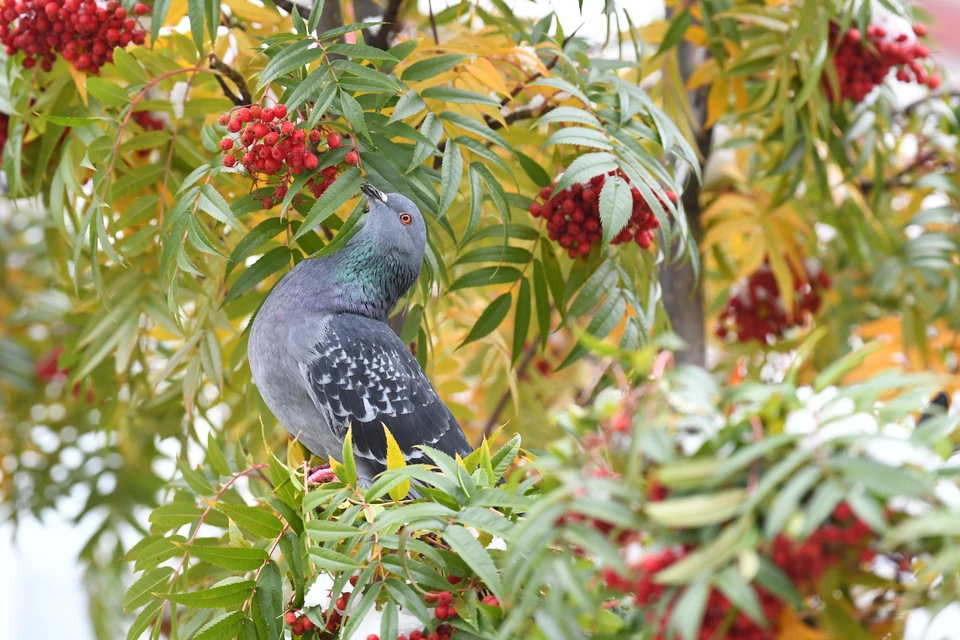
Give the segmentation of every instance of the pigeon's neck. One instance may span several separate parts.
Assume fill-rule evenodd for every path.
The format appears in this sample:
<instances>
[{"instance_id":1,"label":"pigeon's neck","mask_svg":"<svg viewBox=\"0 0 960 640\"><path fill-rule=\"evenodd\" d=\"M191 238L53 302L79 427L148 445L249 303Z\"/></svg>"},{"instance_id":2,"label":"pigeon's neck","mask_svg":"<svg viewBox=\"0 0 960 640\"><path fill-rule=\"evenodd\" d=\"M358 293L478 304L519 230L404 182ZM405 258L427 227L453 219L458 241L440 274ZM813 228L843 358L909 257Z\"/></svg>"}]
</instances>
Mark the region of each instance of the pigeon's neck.
<instances>
[{"instance_id":1,"label":"pigeon's neck","mask_svg":"<svg viewBox=\"0 0 960 640\"><path fill-rule=\"evenodd\" d=\"M339 312L352 313L383 321L387 320L389 313L399 300L416 281L419 275L419 264L414 268L398 254L381 251L375 239L357 234L339 254L340 262L333 275L332 289L330 297Z\"/></svg>"}]
</instances>

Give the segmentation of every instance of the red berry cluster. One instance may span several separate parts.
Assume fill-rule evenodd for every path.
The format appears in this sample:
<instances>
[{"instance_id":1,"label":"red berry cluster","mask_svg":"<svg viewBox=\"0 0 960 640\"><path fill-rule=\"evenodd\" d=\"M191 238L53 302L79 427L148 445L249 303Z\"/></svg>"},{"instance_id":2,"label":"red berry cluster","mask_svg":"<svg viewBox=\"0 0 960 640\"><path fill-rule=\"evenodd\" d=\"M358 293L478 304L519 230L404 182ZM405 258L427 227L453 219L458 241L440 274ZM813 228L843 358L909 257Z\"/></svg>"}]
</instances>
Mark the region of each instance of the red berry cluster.
<instances>
[{"instance_id":1,"label":"red berry cluster","mask_svg":"<svg viewBox=\"0 0 960 640\"><path fill-rule=\"evenodd\" d=\"M344 144L337 133L324 134L320 129L307 130L296 127L302 123L298 113L289 113L285 105L278 104L272 108L255 105L240 107L218 117L218 123L231 134L221 140L222 165L229 168L239 165L258 182L262 177L274 190L271 196L263 198L263 207L268 209L285 198L294 176L318 169L319 161L314 152L324 139L329 149L338 149ZM308 180L306 184L316 198L322 195L334 181L338 173L338 166L330 166ZM344 157L344 163L353 166L360 165L359 152L354 148Z\"/></svg>"},{"instance_id":2,"label":"red berry cluster","mask_svg":"<svg viewBox=\"0 0 960 640\"><path fill-rule=\"evenodd\" d=\"M315 627L314 623L306 616L295 610L290 610L285 615L285 621L291 628L292 633L296 636L299 636L314 629Z\"/></svg>"},{"instance_id":3,"label":"red berry cluster","mask_svg":"<svg viewBox=\"0 0 960 640\"><path fill-rule=\"evenodd\" d=\"M753 587L769 624L765 629L759 626L742 612L736 612L733 604L719 591L714 589L709 595L699 635L700 640L709 640L715 638L724 638L728 640L772 640L777 637L776 622L784 604L760 587ZM666 586L656 583L653 576L684 557L686 552L668 548L644 556L637 565L627 567L633 573L629 579L612 569L605 569L603 575L606 586L612 590L633 595L637 606L652 607L661 601L666 592ZM666 608L657 620L652 619L655 614L651 608L649 622L658 624L655 640L665 640L669 637L667 625L672 613L672 605Z\"/></svg>"},{"instance_id":4,"label":"red berry cluster","mask_svg":"<svg viewBox=\"0 0 960 640\"><path fill-rule=\"evenodd\" d=\"M26 55L22 65L28 70L39 63L43 71L50 71L59 53L77 69L96 75L103 65L113 61L113 49L118 46L125 47L132 43L139 45L145 43L145 32L116 0L111 0L101 7L95 0L4 0L0 7L0 39L9 57L22 50ZM140 16L150 10L145 4L136 4L135 11Z\"/></svg>"},{"instance_id":5,"label":"red berry cluster","mask_svg":"<svg viewBox=\"0 0 960 640\"><path fill-rule=\"evenodd\" d=\"M164 129L166 125L165 121L151 112L147 111L133 112L133 120L142 127L145 131L158 131Z\"/></svg>"},{"instance_id":6,"label":"red berry cluster","mask_svg":"<svg viewBox=\"0 0 960 640\"><path fill-rule=\"evenodd\" d=\"M585 257L589 254L591 245L600 242L602 235L599 207L600 193L608 176L616 175L626 181L625 175L621 172L611 172L607 175L594 176L587 184L575 184L552 197L553 187L544 187L538 195L543 202L531 203L530 212L534 217L541 217L546 220L549 237L567 251L570 258ZM632 215L627 224L610 243L615 244L634 242L645 250L651 246L659 222L637 188L633 187L631 191L633 202ZM677 201L676 195L671 192L667 195L673 203Z\"/></svg>"},{"instance_id":7,"label":"red berry cluster","mask_svg":"<svg viewBox=\"0 0 960 640\"><path fill-rule=\"evenodd\" d=\"M865 40L860 30L852 28L841 35L839 26L831 24L831 41L836 50L834 61L839 84L838 102L848 98L859 103L878 85L884 81L892 69L897 69L897 79L904 82L914 82L927 85L931 89L938 89L942 82L941 75L927 71L919 60L930 56L930 49L905 33L893 34L875 23L868 27ZM913 30L918 37L926 36L927 30L921 25L916 25ZM827 92L832 96L832 87L827 83Z\"/></svg>"},{"instance_id":8,"label":"red berry cluster","mask_svg":"<svg viewBox=\"0 0 960 640\"><path fill-rule=\"evenodd\" d=\"M818 311L822 303L821 291L830 288L831 282L827 274L817 267L808 267L805 277L794 273L795 290L793 315L788 318L777 282L769 263L765 262L759 269L736 287L734 293L720 314L716 333L718 337L744 343L754 340L768 342L782 337L787 330L802 323L805 317Z\"/></svg>"},{"instance_id":9,"label":"red berry cluster","mask_svg":"<svg viewBox=\"0 0 960 640\"><path fill-rule=\"evenodd\" d=\"M827 569L845 561L853 560L868 562L873 560L877 553L867 546L872 537L869 526L854 515L850 507L845 503L840 503L833 512L832 522L822 525L803 542L794 541L780 533L774 540L770 551L773 562L783 570L795 585L814 588Z\"/></svg>"}]
</instances>

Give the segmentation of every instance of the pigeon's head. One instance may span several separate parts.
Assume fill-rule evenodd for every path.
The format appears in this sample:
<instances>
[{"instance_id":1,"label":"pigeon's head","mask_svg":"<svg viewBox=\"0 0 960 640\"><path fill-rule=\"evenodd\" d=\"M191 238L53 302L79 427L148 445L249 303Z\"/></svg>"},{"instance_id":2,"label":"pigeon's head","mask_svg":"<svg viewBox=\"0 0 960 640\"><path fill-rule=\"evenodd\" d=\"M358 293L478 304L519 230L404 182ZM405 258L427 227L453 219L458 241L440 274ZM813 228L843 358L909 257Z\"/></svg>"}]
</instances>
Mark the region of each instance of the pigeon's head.
<instances>
[{"instance_id":1,"label":"pigeon's head","mask_svg":"<svg viewBox=\"0 0 960 640\"><path fill-rule=\"evenodd\" d=\"M426 226L420 210L410 199L399 193L385 194L368 183L364 183L360 188L369 199L369 213L365 227L369 228L376 234L380 248L385 251L395 252L416 263L418 267L423 258L426 244Z\"/></svg>"}]
</instances>

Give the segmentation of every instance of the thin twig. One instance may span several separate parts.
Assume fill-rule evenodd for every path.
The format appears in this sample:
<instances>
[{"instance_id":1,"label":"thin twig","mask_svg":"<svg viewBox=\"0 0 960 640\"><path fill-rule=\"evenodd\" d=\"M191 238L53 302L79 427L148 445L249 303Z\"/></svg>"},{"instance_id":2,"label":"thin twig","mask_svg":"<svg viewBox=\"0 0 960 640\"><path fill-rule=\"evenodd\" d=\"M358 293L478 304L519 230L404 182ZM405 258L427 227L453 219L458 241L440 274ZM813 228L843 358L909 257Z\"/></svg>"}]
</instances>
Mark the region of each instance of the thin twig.
<instances>
[{"instance_id":1,"label":"thin twig","mask_svg":"<svg viewBox=\"0 0 960 640\"><path fill-rule=\"evenodd\" d=\"M439 41L437 25L434 13L432 6L432 0L428 0L428 4L429 18L435 44L439 44Z\"/></svg>"},{"instance_id":2,"label":"thin twig","mask_svg":"<svg viewBox=\"0 0 960 640\"><path fill-rule=\"evenodd\" d=\"M483 431L483 436L488 437L493 433L498 425L499 417L509 402L511 395L509 386L499 400L488 420ZM524 356L516 370L518 378L523 375L533 358L536 354L538 341L532 341L527 347L524 352Z\"/></svg>"}]
</instances>

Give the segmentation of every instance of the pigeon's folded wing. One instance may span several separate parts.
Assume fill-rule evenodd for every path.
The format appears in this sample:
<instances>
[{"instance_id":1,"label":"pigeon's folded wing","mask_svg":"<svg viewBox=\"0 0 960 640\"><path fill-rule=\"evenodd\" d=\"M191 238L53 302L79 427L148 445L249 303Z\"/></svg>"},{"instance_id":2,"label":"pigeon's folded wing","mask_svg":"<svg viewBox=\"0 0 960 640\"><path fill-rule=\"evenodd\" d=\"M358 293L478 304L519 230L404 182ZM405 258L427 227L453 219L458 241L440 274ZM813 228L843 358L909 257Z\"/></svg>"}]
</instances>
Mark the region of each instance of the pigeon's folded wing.
<instances>
[{"instance_id":1,"label":"pigeon's folded wing","mask_svg":"<svg viewBox=\"0 0 960 640\"><path fill-rule=\"evenodd\" d=\"M306 352L300 367L309 392L322 413L331 417L332 428L342 442L351 423L355 452L375 475L386 469L387 452L383 424L387 426L410 463L429 462L428 458L415 446L428 445L450 455L468 456L471 449L457 421L437 395L417 361L399 338L386 324L362 316L339 314L330 317L320 339Z\"/></svg>"}]
</instances>

